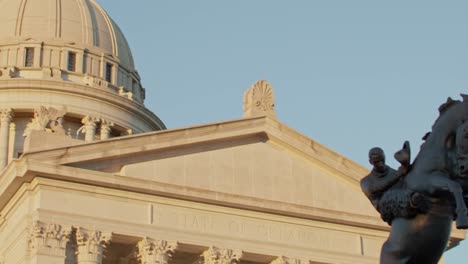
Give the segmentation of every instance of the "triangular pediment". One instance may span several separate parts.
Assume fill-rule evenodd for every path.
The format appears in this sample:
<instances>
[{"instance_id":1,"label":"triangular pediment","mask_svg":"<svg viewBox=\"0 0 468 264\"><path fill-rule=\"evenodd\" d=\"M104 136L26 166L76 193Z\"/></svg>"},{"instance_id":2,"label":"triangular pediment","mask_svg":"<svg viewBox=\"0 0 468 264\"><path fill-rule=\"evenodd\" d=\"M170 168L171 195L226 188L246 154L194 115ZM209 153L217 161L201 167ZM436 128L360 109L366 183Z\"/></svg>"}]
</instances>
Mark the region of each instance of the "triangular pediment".
<instances>
[{"instance_id":1,"label":"triangular pediment","mask_svg":"<svg viewBox=\"0 0 468 264\"><path fill-rule=\"evenodd\" d=\"M199 193L199 197L183 197L187 199L202 199L209 202L247 207L259 210L263 207L303 217L349 222L382 225L376 213L359 188L359 179L368 173L366 169L291 129L270 117L258 117L172 130L168 130L59 149L26 154L24 158L45 163L105 173L128 179L133 179L153 184L161 184Z\"/></svg>"}]
</instances>

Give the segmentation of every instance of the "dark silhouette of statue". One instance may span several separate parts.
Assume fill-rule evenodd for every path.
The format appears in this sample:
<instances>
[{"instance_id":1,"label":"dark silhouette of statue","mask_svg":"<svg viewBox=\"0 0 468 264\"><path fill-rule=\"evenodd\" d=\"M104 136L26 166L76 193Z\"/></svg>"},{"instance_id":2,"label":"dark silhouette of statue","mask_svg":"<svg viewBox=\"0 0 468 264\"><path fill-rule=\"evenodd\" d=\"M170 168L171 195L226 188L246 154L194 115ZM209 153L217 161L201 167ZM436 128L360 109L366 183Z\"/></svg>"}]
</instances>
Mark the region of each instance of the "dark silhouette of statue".
<instances>
[{"instance_id":1,"label":"dark silhouette of statue","mask_svg":"<svg viewBox=\"0 0 468 264\"><path fill-rule=\"evenodd\" d=\"M395 154L395 158L401 165L397 171L385 165L385 156L383 150L379 148L372 148L369 153L369 160L373 167L372 172L361 180L361 188L381 216L391 227L389 237L382 247L380 264L437 264L446 248L454 219L458 229L468 229L468 211L464 198L464 193L468 192L468 121L468 95L462 95L463 101L449 99L439 107L439 116L432 127L432 131L424 136L424 142L418 154L412 163L409 143L405 142L402 149Z\"/></svg>"},{"instance_id":2,"label":"dark silhouette of statue","mask_svg":"<svg viewBox=\"0 0 468 264\"><path fill-rule=\"evenodd\" d=\"M369 152L369 163L374 166L373 168L369 175L368 175L361 180L361 188L364 193L371 202L375 209L380 212L379 207L379 203L384 193L400 181L401 175L398 174L396 170L393 169L385 164L385 155L383 150L378 147L373 147Z\"/></svg>"}]
</instances>

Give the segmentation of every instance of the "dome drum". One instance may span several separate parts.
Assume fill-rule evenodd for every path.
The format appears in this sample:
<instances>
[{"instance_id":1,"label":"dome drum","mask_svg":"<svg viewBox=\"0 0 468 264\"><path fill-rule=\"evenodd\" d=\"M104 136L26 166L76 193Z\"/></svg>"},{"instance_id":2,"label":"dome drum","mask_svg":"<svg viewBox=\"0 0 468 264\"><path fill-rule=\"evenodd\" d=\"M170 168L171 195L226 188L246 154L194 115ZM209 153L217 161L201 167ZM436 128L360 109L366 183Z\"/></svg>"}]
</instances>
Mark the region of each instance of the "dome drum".
<instances>
[{"instance_id":1,"label":"dome drum","mask_svg":"<svg viewBox=\"0 0 468 264\"><path fill-rule=\"evenodd\" d=\"M119 60L111 55L107 55L86 49L78 48L71 45L64 46L52 45L43 42L39 43L32 41L27 41L14 44L0 44L0 68L3 68L1 78L31 78L35 79L50 78L91 86L100 89L104 89L119 94L119 89L132 94L131 99L141 103L144 101L144 88L141 86L139 77L135 70L132 72L120 65ZM5 72L5 69L9 69L12 73Z\"/></svg>"}]
</instances>

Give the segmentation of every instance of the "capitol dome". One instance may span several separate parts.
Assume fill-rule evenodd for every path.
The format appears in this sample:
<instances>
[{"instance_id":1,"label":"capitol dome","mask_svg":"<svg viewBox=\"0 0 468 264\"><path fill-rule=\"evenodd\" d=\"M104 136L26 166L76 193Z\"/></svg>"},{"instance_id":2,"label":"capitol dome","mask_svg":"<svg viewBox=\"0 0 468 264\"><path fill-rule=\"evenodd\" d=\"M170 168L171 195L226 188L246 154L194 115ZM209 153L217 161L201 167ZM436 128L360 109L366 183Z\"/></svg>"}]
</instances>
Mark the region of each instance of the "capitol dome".
<instances>
[{"instance_id":1,"label":"capitol dome","mask_svg":"<svg viewBox=\"0 0 468 264\"><path fill-rule=\"evenodd\" d=\"M64 131L71 137L77 140L93 141L128 134L147 132L166 128L161 120L144 106L145 90L141 84L140 77L136 70L130 48L121 30L96 1L92 0L0 0L0 89L0 107L2 116L10 116L8 120L14 120L16 135L14 141L15 153L21 153L23 148L22 135L29 135L30 130L42 130L48 132L57 132L50 126L56 126L60 120L60 134ZM85 136L86 126L90 120L95 128L94 134ZM40 115L48 115L49 121L38 125L37 121Z\"/></svg>"}]
</instances>

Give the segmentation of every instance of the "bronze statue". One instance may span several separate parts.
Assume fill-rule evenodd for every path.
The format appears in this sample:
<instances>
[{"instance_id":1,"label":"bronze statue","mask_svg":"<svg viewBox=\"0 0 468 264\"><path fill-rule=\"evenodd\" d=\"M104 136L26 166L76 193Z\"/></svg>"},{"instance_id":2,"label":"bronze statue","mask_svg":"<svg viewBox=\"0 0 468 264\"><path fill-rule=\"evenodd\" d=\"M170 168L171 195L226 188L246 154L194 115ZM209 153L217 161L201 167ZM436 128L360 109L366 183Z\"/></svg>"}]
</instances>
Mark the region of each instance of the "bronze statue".
<instances>
[{"instance_id":1,"label":"bronze statue","mask_svg":"<svg viewBox=\"0 0 468 264\"><path fill-rule=\"evenodd\" d=\"M468 191L468 121L468 95L462 95L464 101L457 101L450 98L439 109L440 115L433 125L431 132L424 136L425 141L412 164L409 143L405 142L403 148L395 154L395 158L401 163L401 167L396 171L385 165L385 157L382 150L378 148L371 149L369 157L371 163L374 167L371 173L362 179L361 186L363 191L386 222L391 225L390 235L382 247L380 264L437 264L445 249L449 238L454 218L458 229L468 229L468 210L465 204L464 193Z\"/></svg>"},{"instance_id":2,"label":"bronze statue","mask_svg":"<svg viewBox=\"0 0 468 264\"><path fill-rule=\"evenodd\" d=\"M377 211L380 212L379 207L379 203L384 193L392 187L399 182L401 175L398 174L397 171L390 167L385 164L385 155L383 150L378 147L374 147L369 152L369 162L373 167L373 168L369 175L368 175L361 180L361 188L364 193L371 202Z\"/></svg>"}]
</instances>

